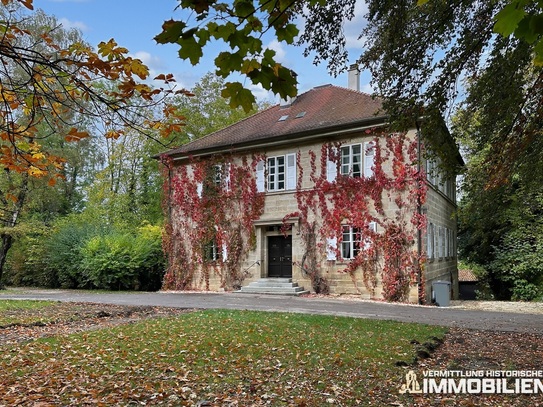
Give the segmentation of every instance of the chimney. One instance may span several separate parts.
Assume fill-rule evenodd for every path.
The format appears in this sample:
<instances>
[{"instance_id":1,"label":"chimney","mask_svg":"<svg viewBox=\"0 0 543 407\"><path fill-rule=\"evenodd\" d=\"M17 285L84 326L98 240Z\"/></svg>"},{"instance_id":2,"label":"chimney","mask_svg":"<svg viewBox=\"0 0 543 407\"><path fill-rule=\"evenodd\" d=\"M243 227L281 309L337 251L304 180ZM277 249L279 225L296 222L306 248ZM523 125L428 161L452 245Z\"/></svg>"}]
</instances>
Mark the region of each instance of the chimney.
<instances>
[{"instance_id":1,"label":"chimney","mask_svg":"<svg viewBox=\"0 0 543 407\"><path fill-rule=\"evenodd\" d=\"M352 90L359 91L360 91L360 71L357 64L351 64L348 70L348 88Z\"/></svg>"}]
</instances>

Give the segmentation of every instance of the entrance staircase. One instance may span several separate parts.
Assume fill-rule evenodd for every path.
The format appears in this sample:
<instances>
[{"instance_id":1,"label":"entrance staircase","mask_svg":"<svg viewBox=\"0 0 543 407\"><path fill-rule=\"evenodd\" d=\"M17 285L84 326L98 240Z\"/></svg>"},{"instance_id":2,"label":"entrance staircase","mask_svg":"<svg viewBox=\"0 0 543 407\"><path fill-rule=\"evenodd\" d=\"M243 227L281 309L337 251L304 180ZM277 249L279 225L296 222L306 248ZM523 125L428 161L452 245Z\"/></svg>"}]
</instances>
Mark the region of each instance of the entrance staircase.
<instances>
[{"instance_id":1,"label":"entrance staircase","mask_svg":"<svg viewBox=\"0 0 543 407\"><path fill-rule=\"evenodd\" d=\"M295 296L310 293L302 287L298 286L298 283L292 282L292 278L263 278L256 281L252 282L245 286L241 287L241 290L236 291L240 293L257 294L286 295L290 295Z\"/></svg>"}]
</instances>

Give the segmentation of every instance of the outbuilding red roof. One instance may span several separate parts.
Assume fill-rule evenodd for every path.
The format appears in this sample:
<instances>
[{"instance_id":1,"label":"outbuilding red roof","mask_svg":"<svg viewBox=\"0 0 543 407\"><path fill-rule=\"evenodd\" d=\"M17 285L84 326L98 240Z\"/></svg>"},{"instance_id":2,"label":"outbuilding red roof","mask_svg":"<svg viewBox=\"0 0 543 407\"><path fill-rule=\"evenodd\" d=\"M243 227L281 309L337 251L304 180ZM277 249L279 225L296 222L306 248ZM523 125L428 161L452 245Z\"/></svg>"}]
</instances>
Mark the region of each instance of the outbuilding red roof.
<instances>
[{"instance_id":1,"label":"outbuilding red roof","mask_svg":"<svg viewBox=\"0 0 543 407\"><path fill-rule=\"evenodd\" d=\"M458 280L461 282L475 282L479 281L478 279L472 271L468 269L459 269L458 272Z\"/></svg>"},{"instance_id":2,"label":"outbuilding red roof","mask_svg":"<svg viewBox=\"0 0 543 407\"><path fill-rule=\"evenodd\" d=\"M336 127L346 127L379 119L382 123L385 119L381 101L365 93L341 87L330 85L323 85L312 89L300 95L288 106L276 105L202 138L193 141L179 148L166 153L171 156L191 154L195 152L215 150L223 150L266 140L271 140L285 138L294 139L305 134L315 133Z\"/></svg>"}]
</instances>

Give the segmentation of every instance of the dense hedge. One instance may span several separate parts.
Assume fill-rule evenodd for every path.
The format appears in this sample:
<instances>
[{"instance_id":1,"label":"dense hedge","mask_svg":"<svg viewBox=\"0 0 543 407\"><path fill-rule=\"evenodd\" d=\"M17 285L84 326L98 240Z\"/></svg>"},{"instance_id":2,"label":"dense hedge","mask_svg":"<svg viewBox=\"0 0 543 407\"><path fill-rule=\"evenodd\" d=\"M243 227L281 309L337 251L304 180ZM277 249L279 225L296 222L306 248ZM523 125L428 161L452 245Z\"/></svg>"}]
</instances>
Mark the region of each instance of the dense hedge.
<instances>
[{"instance_id":1,"label":"dense hedge","mask_svg":"<svg viewBox=\"0 0 543 407\"><path fill-rule=\"evenodd\" d=\"M164 271L164 258L161 246L161 227L147 224L132 230L128 230L103 226L97 226L87 222L80 221L72 217L61 221L53 229L37 228L31 233L27 233L19 239L17 247L11 252L6 271L6 283L13 285L54 287L65 288L91 288L117 290L157 290L161 288Z\"/></svg>"}]
</instances>

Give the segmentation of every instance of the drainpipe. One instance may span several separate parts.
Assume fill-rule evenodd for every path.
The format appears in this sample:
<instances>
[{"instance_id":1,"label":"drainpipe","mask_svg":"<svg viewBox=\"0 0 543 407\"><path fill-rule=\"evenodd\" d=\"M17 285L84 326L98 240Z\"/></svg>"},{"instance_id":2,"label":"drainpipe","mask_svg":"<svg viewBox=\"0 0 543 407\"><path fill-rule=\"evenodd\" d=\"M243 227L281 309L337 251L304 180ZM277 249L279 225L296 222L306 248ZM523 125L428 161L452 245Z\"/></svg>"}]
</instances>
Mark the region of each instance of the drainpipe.
<instances>
[{"instance_id":1,"label":"drainpipe","mask_svg":"<svg viewBox=\"0 0 543 407\"><path fill-rule=\"evenodd\" d=\"M420 262L422 255L422 232L419 226L417 229L417 250L418 254L417 265L418 303L422 305L422 294L426 294L421 292L422 290L422 270ZM418 117L415 122L416 126L417 148L417 186L420 192L421 184L420 176L422 168L421 139L421 124L423 120L424 122L425 117ZM418 192L417 197L417 212L419 219L422 214L422 206L420 198L420 194Z\"/></svg>"}]
</instances>

